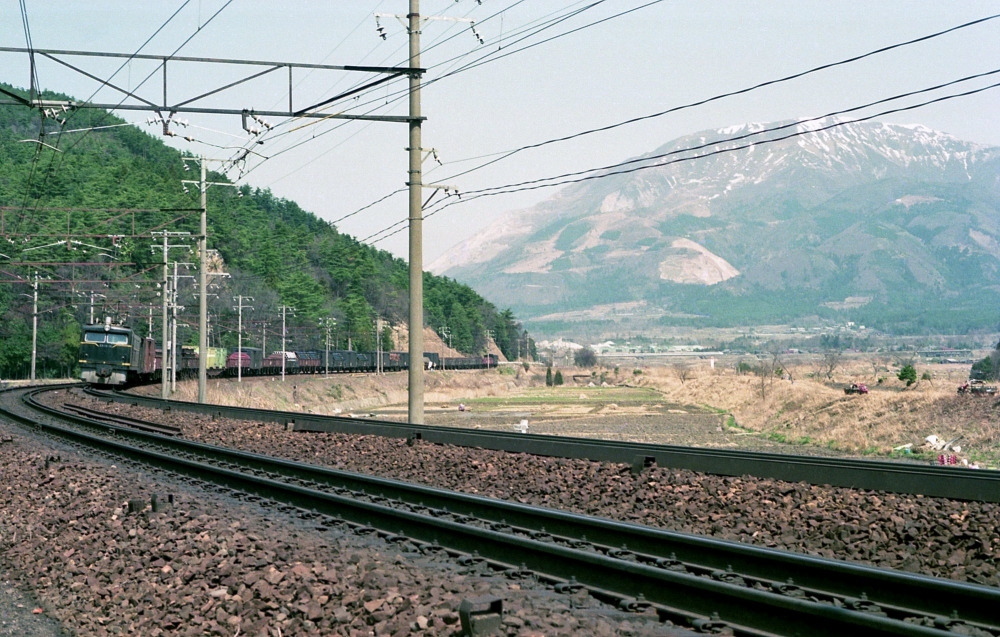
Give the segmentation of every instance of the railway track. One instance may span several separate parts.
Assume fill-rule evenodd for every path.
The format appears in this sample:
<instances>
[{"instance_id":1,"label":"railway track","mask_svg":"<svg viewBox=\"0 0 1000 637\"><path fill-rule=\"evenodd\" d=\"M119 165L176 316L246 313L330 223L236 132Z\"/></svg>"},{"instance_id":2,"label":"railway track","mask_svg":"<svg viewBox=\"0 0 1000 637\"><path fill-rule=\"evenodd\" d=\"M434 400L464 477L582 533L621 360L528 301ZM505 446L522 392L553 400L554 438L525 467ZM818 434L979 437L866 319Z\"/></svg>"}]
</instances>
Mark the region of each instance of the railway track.
<instances>
[{"instance_id":1,"label":"railway track","mask_svg":"<svg viewBox=\"0 0 1000 637\"><path fill-rule=\"evenodd\" d=\"M435 443L556 457L631 464L636 472L652 465L729 476L751 476L812 484L987 502L1000 503L1000 471L947 467L907 462L876 461L662 445L410 424L384 420L364 419L195 403L88 389L88 394L99 399L152 408L177 410L236 419L280 423L295 431L340 433L414 439Z\"/></svg>"},{"instance_id":2,"label":"railway track","mask_svg":"<svg viewBox=\"0 0 1000 637\"><path fill-rule=\"evenodd\" d=\"M11 419L73 443L124 456L200 480L239 490L249 498L270 498L299 508L322 525L350 524L360 533L378 533L391 542L409 543L421 551L446 551L465 564L505 571L509 577L537 577L563 591L585 588L593 595L632 611L655 611L663 619L704 632L731 632L737 635L842 635L850 631L891 635L941 635L952 633L1000 637L1000 589L955 582L718 540L486 498L268 457L123 427L41 405L34 399L38 393L63 386L7 392L1 411Z\"/></svg>"}]
</instances>

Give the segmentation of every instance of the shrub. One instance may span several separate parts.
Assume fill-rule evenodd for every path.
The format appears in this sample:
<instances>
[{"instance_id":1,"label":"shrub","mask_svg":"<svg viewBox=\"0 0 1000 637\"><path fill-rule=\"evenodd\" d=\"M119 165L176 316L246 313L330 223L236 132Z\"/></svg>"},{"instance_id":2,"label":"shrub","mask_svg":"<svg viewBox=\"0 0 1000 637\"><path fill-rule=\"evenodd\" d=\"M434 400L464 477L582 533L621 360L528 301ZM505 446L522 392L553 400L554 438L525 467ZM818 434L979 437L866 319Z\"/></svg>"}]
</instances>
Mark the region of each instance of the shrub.
<instances>
[{"instance_id":1,"label":"shrub","mask_svg":"<svg viewBox=\"0 0 1000 637\"><path fill-rule=\"evenodd\" d=\"M564 381L561 371L557 370L554 377L553 381L553 385L558 386L563 385Z\"/></svg>"},{"instance_id":2,"label":"shrub","mask_svg":"<svg viewBox=\"0 0 1000 637\"><path fill-rule=\"evenodd\" d=\"M524 370L525 371L529 371L530 367L530 366L529 362L526 361L522 363Z\"/></svg>"},{"instance_id":3,"label":"shrub","mask_svg":"<svg viewBox=\"0 0 1000 637\"><path fill-rule=\"evenodd\" d=\"M643 373L641 369L637 368L633 370L633 375L640 375Z\"/></svg>"},{"instance_id":4,"label":"shrub","mask_svg":"<svg viewBox=\"0 0 1000 637\"><path fill-rule=\"evenodd\" d=\"M928 381L932 380L932 375L929 371L925 371L921 376L921 380L925 380Z\"/></svg>"},{"instance_id":5,"label":"shrub","mask_svg":"<svg viewBox=\"0 0 1000 637\"><path fill-rule=\"evenodd\" d=\"M595 366L597 363L597 357L595 352L588 347L584 347L574 353L574 363L579 367L586 368Z\"/></svg>"},{"instance_id":6,"label":"shrub","mask_svg":"<svg viewBox=\"0 0 1000 637\"><path fill-rule=\"evenodd\" d=\"M907 387L913 385L917 380L917 374L916 370L912 364L907 364L902 368L898 374L898 379L905 382Z\"/></svg>"}]
</instances>

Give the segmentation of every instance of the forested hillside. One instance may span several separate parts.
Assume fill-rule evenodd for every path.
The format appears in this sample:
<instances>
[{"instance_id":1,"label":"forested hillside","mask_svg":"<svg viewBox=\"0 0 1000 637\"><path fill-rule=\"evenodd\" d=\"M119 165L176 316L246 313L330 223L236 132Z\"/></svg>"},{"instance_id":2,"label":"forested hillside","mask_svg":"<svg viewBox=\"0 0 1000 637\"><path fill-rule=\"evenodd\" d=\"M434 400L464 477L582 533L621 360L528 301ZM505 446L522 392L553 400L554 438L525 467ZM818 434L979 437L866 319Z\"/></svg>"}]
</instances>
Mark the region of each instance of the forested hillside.
<instances>
[{"instance_id":1,"label":"forested hillside","mask_svg":"<svg viewBox=\"0 0 1000 637\"><path fill-rule=\"evenodd\" d=\"M98 291L96 313L117 316L145 332L150 307L159 308L158 290L149 283L162 277L161 256L149 231L198 231L198 188L185 192L181 180L194 178L197 171L185 172L181 154L133 125L104 128L125 122L103 111L70 109L64 125L27 107L0 106L0 201L4 242L0 248L0 376L23 375L30 355L31 315L30 280L37 269L39 277L39 365L50 374L65 373L75 364L80 322L87 320L91 290ZM213 275L210 305L213 345L236 346L235 294L254 297L244 317L245 345L260 346L266 329L268 339L280 339L280 304L296 308L288 318L289 350L322 347L326 337L319 324L330 317L337 320L330 333L335 345L373 350L375 320L378 315L390 323L407 320L407 263L386 252L364 245L290 201L274 197L269 191L244 187L211 187L208 192L209 249L217 250L228 278ZM453 347L469 354L483 351L489 329L504 354L513 355L522 329L509 311L501 313L467 285L425 273L425 322L436 329L448 325ZM194 264L181 267L181 325L197 322L193 280L182 276L195 273ZM194 262L197 254L172 249L171 260ZM183 342L196 342L196 331L185 327L178 338ZM228 181L223 174L210 173L209 181ZM0 84L3 90L24 96L25 92ZM67 261L92 264L73 267L58 265ZM171 243L194 243L194 239L172 238ZM66 96L47 94L44 99L67 100ZM159 309L154 310L154 327L159 330ZM107 239L109 234L146 236ZM280 348L277 340L269 341L268 351Z\"/></svg>"}]
</instances>

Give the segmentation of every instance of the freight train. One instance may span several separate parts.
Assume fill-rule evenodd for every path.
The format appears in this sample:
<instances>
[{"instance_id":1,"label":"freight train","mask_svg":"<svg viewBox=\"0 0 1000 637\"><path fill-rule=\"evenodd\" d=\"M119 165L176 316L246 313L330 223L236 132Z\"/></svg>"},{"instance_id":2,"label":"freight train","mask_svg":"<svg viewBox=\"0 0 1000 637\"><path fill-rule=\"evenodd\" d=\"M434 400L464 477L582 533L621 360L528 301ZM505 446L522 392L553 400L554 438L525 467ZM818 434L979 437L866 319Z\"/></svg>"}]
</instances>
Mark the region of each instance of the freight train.
<instances>
[{"instance_id":1,"label":"freight train","mask_svg":"<svg viewBox=\"0 0 1000 637\"><path fill-rule=\"evenodd\" d=\"M208 375L215 377L236 377L238 372L243 376L278 375L282 373L282 358L285 374L349 373L369 373L377 371L379 367L384 371L403 371L409 368L410 357L407 352L359 352L347 350L330 350L328 360L326 351L278 351L266 356L260 348L244 347L240 351L209 347L205 353ZM100 386L123 386L159 381L162 377L162 351L153 338L142 337L129 328L105 323L84 326L80 349L79 363L83 382ZM497 367L498 357L493 354L478 357L442 358L437 352L424 352L423 363L426 369L476 369ZM182 346L177 361L177 378L191 378L197 376L200 358L199 348Z\"/></svg>"}]
</instances>

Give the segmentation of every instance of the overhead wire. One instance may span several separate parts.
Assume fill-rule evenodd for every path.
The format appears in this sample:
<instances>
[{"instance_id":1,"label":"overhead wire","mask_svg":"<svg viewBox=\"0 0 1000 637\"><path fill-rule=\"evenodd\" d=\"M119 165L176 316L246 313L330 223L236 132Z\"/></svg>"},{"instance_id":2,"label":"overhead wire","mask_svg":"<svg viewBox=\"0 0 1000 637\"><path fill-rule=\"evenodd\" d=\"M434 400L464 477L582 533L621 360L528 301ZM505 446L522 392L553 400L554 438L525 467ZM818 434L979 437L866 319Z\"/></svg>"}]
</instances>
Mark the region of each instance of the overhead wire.
<instances>
[{"instance_id":1,"label":"overhead wire","mask_svg":"<svg viewBox=\"0 0 1000 637\"><path fill-rule=\"evenodd\" d=\"M265 142L289 135L295 132L301 128L321 123L325 120L312 120L310 123L298 128L282 132L274 133L274 130L287 125L300 118L292 116L286 118L274 126L272 130L267 131L258 141ZM382 46L383 40L380 39L376 45L362 58L356 64L360 65L377 50ZM330 94L336 87L340 85L347 76L343 76L321 94L321 99ZM334 50L340 47L346 39L360 28L369 17L367 14L364 19L337 45ZM405 43L398 47L392 52L383 58L383 59L377 66L382 66L389 59L405 47ZM348 92L355 90L354 89L363 85L368 79L361 79L345 91ZM303 165L280 178L269 183L266 187L278 182L286 176L292 174L303 167ZM333 130L341 128L351 122L344 122L333 128ZM281 151L274 155L266 157L265 160L284 153L291 148L289 148L284 151ZM322 156L340 146L342 142L324 152ZM240 178L241 179L254 169L241 173ZM313 135L314 136L301 142L303 143L310 141L317 136ZM384 4L383 0L376 5L375 9ZM253 139L247 143L255 143ZM296 147L302 144L296 144L292 147ZM328 130L323 133L333 132ZM233 165L231 159L229 165ZM303 135L298 139L302 140ZM238 152L234 157L239 156ZM332 52L326 56L332 55ZM367 128L366 124L363 128ZM369 13L374 13L374 9L373 11ZM352 137L358 133L350 136Z\"/></svg>"},{"instance_id":2,"label":"overhead wire","mask_svg":"<svg viewBox=\"0 0 1000 637\"><path fill-rule=\"evenodd\" d=\"M889 45L833 62L824 64L778 78L692 102L654 113L548 140L523 146L506 152L502 156L480 165L441 179L447 181L472 173L520 152L609 130L693 108L730 97L736 96L777 84L790 81L825 70L859 61L885 52L937 38L953 32L1000 18L1000 14L994 14L970 21L929 34ZM553 37L510 53L515 53L556 38L634 11L656 3L652 2L622 12ZM476 66L470 66L430 80L423 87L463 70L469 70Z\"/></svg>"},{"instance_id":3,"label":"overhead wire","mask_svg":"<svg viewBox=\"0 0 1000 637\"><path fill-rule=\"evenodd\" d=\"M604 132L625 126L709 104L713 102L748 93L767 87L801 78L825 70L857 62L876 55L936 38L963 29L1000 18L1000 14L994 14L989 16L971 21L926 35L879 48L857 55L833 62L827 63L775 79L769 80L736 90L726 92L645 115L555 138L519 147L507 152L504 156L482 165L445 178L453 179L498 162L520 152L571 140L597 133Z\"/></svg>"},{"instance_id":4,"label":"overhead wire","mask_svg":"<svg viewBox=\"0 0 1000 637\"><path fill-rule=\"evenodd\" d=\"M723 140L727 143L764 135L807 123L858 111L913 96L932 92L958 84L998 74L1000 68L989 71L974 74L928 87L895 95L856 106L831 112L826 114L755 131ZM572 177L594 172L613 169L672 156L715 146L721 142L706 142L695 146L629 160L595 168L561 174L551 177L510 184L496 188L516 187Z\"/></svg>"},{"instance_id":5,"label":"overhead wire","mask_svg":"<svg viewBox=\"0 0 1000 637\"><path fill-rule=\"evenodd\" d=\"M993 14L925 35L889 45L836 61L827 63L775 79L769 80L739 89L722 93L643 116L628 119L611 124L522 146L511 150L498 152L500 157L460 172L443 177L442 181L449 181L482 169L523 151L542 147L614 129L643 121L694 108L727 98L744 94L778 84L787 82L828 69L853 63L882 53L934 39L953 32L1000 18L1000 14ZM447 163L457 163L463 159Z\"/></svg>"},{"instance_id":6,"label":"overhead wire","mask_svg":"<svg viewBox=\"0 0 1000 637\"><path fill-rule=\"evenodd\" d=\"M226 0L226 2L177 47L168 57L173 57L231 4L235 0ZM184 4L173 13L168 19L140 48L144 47L191 1L185 0ZM74 141L60 156L57 169L61 167L66 155L89 135L88 133L74 140ZM133 92L144 85L151 77L157 73L157 69L155 69L133 88ZM105 121L115 109L109 109L100 118L97 123L99 125ZM52 174L52 170L48 170L43 181L43 186ZM119 67L119 72L132 58L137 52ZM127 95L118 103L119 107L128 99ZM41 199L41 193L35 202L36 206ZM50 161L49 168L52 164L54 158Z\"/></svg>"},{"instance_id":7,"label":"overhead wire","mask_svg":"<svg viewBox=\"0 0 1000 637\"><path fill-rule=\"evenodd\" d=\"M303 145L317 138L325 135L348 124L346 122L333 128L314 135L308 139L298 141L293 143L289 146L276 153L271 154L269 157L249 169L243 173L242 177L245 177L259 167L263 162ZM561 15L553 19L546 22L535 31L524 38L522 40L554 26L569 18L579 14L606 1L607 0L597 0L597 1L579 9L574 10L571 14L565 15ZM379 110L383 106L387 106L391 103L395 103L404 100L408 94L408 90L404 90L396 93L393 100L383 105L377 106L365 113L366 115ZM283 176L279 180L284 178L303 168L310 163L319 157L311 159L297 168ZM631 12L631 10L629 10L601 20L590 24L595 24ZM432 79L422 85L425 87L430 85L436 81L436 79ZM653 0L655 1L642 6L648 6L648 4L654 4L663 0ZM549 41L562 36L556 36L545 41ZM515 53L529 47L525 47L511 53ZM280 136L288 133L279 133L274 136ZM372 100L366 104L370 104L379 100ZM350 108L356 108L365 104L360 104ZM489 55L495 54L497 52L491 52ZM575 28L573 32L580 30ZM323 153L325 155L329 150ZM584 28L589 25L584 25ZM551 13L546 15L553 15ZM580 4L579 2L574 4Z\"/></svg>"},{"instance_id":8,"label":"overhead wire","mask_svg":"<svg viewBox=\"0 0 1000 637\"><path fill-rule=\"evenodd\" d=\"M101 90L128 64L133 60L135 56L139 54L142 50L147 45L178 15L183 8L189 4L191 0L185 0L181 6L171 14L165 22L130 56L115 71L106 81L102 82L86 101L88 102L92 100L100 90ZM63 121L62 128L59 132L54 147L58 149L60 144L63 131L66 125L74 118L76 111L71 111ZM42 187L48 180L52 171L52 167L55 157L51 157L46 170L46 174L43 180ZM30 186L31 182L29 177L29 181L26 189L25 208L27 200L27 194L30 190ZM38 203L41 197L41 194L36 200L34 206L36 212ZM37 77L37 69L35 66L36 80L36 86L38 86ZM44 116L42 116L42 128L44 128ZM59 167L62 165L63 158L60 158ZM105 119L107 114L98 122L98 124ZM33 49L30 43L28 46L29 50ZM23 12L26 20L26 11ZM36 150L40 152L41 146ZM22 209L21 216L25 212ZM24 0L21 1L23 7ZM125 101L123 99L119 105ZM16 221L19 223L20 219Z\"/></svg>"},{"instance_id":9,"label":"overhead wire","mask_svg":"<svg viewBox=\"0 0 1000 637\"><path fill-rule=\"evenodd\" d=\"M774 138L764 139L688 157L680 157L667 161L629 167L618 170L564 179L560 181L549 183L523 182L523 184L511 184L462 193L462 197L450 202L442 201L438 208L424 215L424 220L450 207L484 197L494 196L573 184L682 163L749 149L753 147L768 145L800 136L813 134L843 126L868 121L876 118L916 109L950 100L973 95L1000 87L1000 82L989 85L924 101L919 103L887 110L850 120L836 121L824 126L794 132ZM402 228L375 240L373 244L389 238L403 230ZM371 236L377 236L407 220L403 220L385 228ZM732 140L725 139L716 141L713 145L721 145ZM635 160L618 164L624 167ZM1000 73L998 69L984 75ZM810 118L804 122L817 120L823 118ZM650 162L655 156L642 159ZM731 139L745 139L748 135ZM689 148L678 152L689 152ZM803 121L794 123L801 126Z\"/></svg>"}]
</instances>

